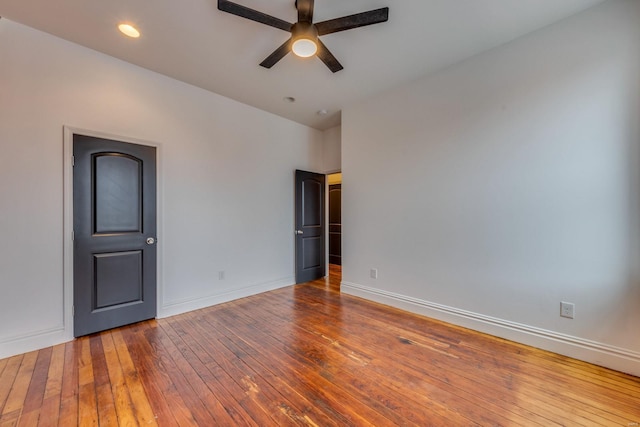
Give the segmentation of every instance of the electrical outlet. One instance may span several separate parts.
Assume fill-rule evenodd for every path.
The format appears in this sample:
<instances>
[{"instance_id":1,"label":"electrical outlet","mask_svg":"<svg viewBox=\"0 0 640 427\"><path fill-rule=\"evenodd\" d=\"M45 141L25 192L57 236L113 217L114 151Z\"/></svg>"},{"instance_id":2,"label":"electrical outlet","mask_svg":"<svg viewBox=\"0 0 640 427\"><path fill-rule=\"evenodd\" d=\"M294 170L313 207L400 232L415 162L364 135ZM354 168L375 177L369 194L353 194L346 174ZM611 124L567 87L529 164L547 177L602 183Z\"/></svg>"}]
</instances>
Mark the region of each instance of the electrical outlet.
<instances>
[{"instance_id":1,"label":"electrical outlet","mask_svg":"<svg viewBox=\"0 0 640 427\"><path fill-rule=\"evenodd\" d=\"M370 271L370 277L373 279L377 279L378 277L378 270L374 268L373 267Z\"/></svg>"},{"instance_id":2,"label":"electrical outlet","mask_svg":"<svg viewBox=\"0 0 640 427\"><path fill-rule=\"evenodd\" d=\"M568 318L573 319L575 314L575 305L574 303L566 302L561 302L561 307L560 313L561 317L565 317Z\"/></svg>"},{"instance_id":3,"label":"electrical outlet","mask_svg":"<svg viewBox=\"0 0 640 427\"><path fill-rule=\"evenodd\" d=\"M219 271L218 278L219 276L219 280L224 280L225 278L225 272L223 271Z\"/></svg>"}]
</instances>

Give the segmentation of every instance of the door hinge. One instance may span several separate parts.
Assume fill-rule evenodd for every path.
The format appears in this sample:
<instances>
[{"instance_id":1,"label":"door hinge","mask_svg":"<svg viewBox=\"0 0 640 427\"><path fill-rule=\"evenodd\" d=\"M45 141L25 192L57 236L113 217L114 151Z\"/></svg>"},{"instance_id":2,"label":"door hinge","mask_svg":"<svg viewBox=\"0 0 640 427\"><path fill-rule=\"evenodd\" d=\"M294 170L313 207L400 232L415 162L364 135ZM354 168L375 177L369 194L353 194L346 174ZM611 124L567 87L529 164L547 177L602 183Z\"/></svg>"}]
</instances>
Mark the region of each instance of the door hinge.
<instances>
[{"instance_id":1,"label":"door hinge","mask_svg":"<svg viewBox=\"0 0 640 427\"><path fill-rule=\"evenodd\" d=\"M72 317L75 316L75 306L72 306Z\"/></svg>"},{"instance_id":2,"label":"door hinge","mask_svg":"<svg viewBox=\"0 0 640 427\"><path fill-rule=\"evenodd\" d=\"M72 155L71 157L72 157L71 159L72 163L72 167L75 166L75 156Z\"/></svg>"},{"instance_id":3,"label":"door hinge","mask_svg":"<svg viewBox=\"0 0 640 427\"><path fill-rule=\"evenodd\" d=\"M72 234L71 238L72 236L72 241L76 240L75 239L75 233L73 230L71 234Z\"/></svg>"}]
</instances>

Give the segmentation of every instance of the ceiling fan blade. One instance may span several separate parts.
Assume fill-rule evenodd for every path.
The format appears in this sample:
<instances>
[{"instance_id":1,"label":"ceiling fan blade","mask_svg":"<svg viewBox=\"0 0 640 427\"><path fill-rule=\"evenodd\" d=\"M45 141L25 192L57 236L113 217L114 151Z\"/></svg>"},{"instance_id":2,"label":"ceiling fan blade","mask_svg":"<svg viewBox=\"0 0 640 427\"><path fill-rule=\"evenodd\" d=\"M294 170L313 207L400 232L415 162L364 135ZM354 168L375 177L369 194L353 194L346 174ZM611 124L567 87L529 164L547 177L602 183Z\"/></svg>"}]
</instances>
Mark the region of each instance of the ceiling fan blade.
<instances>
[{"instance_id":1,"label":"ceiling fan blade","mask_svg":"<svg viewBox=\"0 0 640 427\"><path fill-rule=\"evenodd\" d=\"M291 48L291 38L290 38L273 52L273 53L260 63L260 66L267 68L271 68L274 65L290 52Z\"/></svg>"},{"instance_id":2,"label":"ceiling fan blade","mask_svg":"<svg viewBox=\"0 0 640 427\"><path fill-rule=\"evenodd\" d=\"M286 31L291 31L292 24L278 18L266 14L226 0L218 0L218 9L225 12L257 22L273 27Z\"/></svg>"},{"instance_id":3,"label":"ceiling fan blade","mask_svg":"<svg viewBox=\"0 0 640 427\"><path fill-rule=\"evenodd\" d=\"M333 33L369 25L370 25L388 21L388 16L389 8L387 7L338 18L325 21L315 24L319 36Z\"/></svg>"},{"instance_id":4,"label":"ceiling fan blade","mask_svg":"<svg viewBox=\"0 0 640 427\"><path fill-rule=\"evenodd\" d=\"M334 73L338 72L344 68L323 43L318 39L317 42L318 46L318 50L316 54L317 57Z\"/></svg>"},{"instance_id":5,"label":"ceiling fan blade","mask_svg":"<svg viewBox=\"0 0 640 427\"><path fill-rule=\"evenodd\" d=\"M311 23L313 18L314 0L296 0L296 6L298 13L298 22L307 22Z\"/></svg>"}]
</instances>

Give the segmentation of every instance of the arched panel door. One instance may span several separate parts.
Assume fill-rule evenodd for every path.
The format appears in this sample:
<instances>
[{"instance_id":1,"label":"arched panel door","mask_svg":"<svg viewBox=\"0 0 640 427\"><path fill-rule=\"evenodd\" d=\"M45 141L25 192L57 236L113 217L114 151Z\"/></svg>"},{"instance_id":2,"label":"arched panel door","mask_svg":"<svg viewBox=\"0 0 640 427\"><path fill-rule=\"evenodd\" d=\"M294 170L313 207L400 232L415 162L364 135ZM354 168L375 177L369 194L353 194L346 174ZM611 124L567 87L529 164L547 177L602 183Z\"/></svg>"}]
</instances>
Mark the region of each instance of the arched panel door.
<instances>
[{"instance_id":1,"label":"arched panel door","mask_svg":"<svg viewBox=\"0 0 640 427\"><path fill-rule=\"evenodd\" d=\"M74 229L74 336L80 336L156 317L156 152L154 147L140 145L81 135L73 135L74 164L73 179Z\"/></svg>"},{"instance_id":2,"label":"arched panel door","mask_svg":"<svg viewBox=\"0 0 640 427\"><path fill-rule=\"evenodd\" d=\"M296 228L295 232L296 270L296 283L301 283L325 277L325 175L300 170L296 170L295 177L295 216Z\"/></svg>"}]
</instances>

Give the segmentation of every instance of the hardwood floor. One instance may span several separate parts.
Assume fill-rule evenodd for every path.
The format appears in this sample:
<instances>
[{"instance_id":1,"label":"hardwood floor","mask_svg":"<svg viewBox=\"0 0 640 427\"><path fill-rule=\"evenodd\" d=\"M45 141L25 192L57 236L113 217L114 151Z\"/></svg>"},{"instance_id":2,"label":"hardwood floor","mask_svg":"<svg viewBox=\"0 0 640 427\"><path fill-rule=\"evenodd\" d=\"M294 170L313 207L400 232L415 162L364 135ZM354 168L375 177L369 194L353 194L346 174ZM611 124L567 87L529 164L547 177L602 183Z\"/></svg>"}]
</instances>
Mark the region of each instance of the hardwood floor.
<instances>
[{"instance_id":1,"label":"hardwood floor","mask_svg":"<svg viewBox=\"0 0 640 427\"><path fill-rule=\"evenodd\" d=\"M83 338L61 345L0 360L0 426L58 426L124 425L277 426L294 425L325 426L367 425L448 426L497 425L640 426L640 379L575 360L456 327L339 293L340 270L333 268L329 279L278 290L166 319L144 322Z\"/></svg>"}]
</instances>

